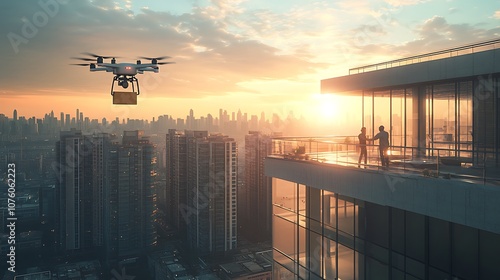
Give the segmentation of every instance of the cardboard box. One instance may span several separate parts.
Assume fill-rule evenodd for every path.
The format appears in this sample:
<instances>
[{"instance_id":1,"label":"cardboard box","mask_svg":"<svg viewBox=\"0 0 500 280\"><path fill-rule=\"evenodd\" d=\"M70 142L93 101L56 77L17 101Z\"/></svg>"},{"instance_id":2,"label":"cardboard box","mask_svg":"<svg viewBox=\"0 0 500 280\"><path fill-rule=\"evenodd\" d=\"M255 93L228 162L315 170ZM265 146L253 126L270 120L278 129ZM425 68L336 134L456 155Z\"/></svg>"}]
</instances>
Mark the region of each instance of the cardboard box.
<instances>
[{"instance_id":1,"label":"cardboard box","mask_svg":"<svg viewBox=\"0 0 500 280\"><path fill-rule=\"evenodd\" d=\"M137 105L137 93L135 92L124 92L117 91L113 92L113 104L120 105Z\"/></svg>"}]
</instances>

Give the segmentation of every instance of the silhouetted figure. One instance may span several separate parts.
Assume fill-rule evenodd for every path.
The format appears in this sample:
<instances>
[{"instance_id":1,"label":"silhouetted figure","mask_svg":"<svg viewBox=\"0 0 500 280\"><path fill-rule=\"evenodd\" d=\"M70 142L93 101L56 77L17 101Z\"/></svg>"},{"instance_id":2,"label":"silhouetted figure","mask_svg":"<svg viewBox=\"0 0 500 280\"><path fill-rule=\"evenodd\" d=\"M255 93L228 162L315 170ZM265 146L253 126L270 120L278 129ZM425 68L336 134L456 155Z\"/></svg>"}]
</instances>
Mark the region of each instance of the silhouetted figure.
<instances>
[{"instance_id":1,"label":"silhouetted figure","mask_svg":"<svg viewBox=\"0 0 500 280\"><path fill-rule=\"evenodd\" d=\"M380 159L383 167L389 167L389 160L387 150L388 152L389 144L389 133L384 130L384 126L382 124L379 128L379 133L376 134L373 138L368 140L379 140L379 147Z\"/></svg>"},{"instance_id":2,"label":"silhouetted figure","mask_svg":"<svg viewBox=\"0 0 500 280\"><path fill-rule=\"evenodd\" d=\"M361 132L358 136L359 141L360 153L358 161L358 167L359 169L362 158L364 158L364 166L366 169L367 159L367 150L366 143L367 139L366 134L366 128L364 127L361 128Z\"/></svg>"}]
</instances>

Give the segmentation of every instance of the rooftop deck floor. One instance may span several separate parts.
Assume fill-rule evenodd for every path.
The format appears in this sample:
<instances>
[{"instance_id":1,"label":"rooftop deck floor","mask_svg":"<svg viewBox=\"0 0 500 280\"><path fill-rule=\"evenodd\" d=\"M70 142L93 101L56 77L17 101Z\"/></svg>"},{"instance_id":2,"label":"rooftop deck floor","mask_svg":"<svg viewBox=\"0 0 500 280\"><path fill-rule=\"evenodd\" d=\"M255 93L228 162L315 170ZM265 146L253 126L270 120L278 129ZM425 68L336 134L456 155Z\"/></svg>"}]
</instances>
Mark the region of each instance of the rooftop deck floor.
<instances>
[{"instance_id":1,"label":"rooftop deck floor","mask_svg":"<svg viewBox=\"0 0 500 280\"><path fill-rule=\"evenodd\" d=\"M369 154L367 158L367 164L362 163L358 164L359 153L352 151L337 151L333 152L324 152L287 155L271 155L274 157L300 161L311 161L326 164L339 165L347 167L358 168L374 171L379 171L402 174L420 174L426 177L431 177L462 181L477 184L490 184L500 186L500 168L492 167L475 166L469 163L455 164L444 164L435 157L429 157L407 158L399 156L393 156L390 160L389 168L382 167L380 163L379 157Z\"/></svg>"}]
</instances>

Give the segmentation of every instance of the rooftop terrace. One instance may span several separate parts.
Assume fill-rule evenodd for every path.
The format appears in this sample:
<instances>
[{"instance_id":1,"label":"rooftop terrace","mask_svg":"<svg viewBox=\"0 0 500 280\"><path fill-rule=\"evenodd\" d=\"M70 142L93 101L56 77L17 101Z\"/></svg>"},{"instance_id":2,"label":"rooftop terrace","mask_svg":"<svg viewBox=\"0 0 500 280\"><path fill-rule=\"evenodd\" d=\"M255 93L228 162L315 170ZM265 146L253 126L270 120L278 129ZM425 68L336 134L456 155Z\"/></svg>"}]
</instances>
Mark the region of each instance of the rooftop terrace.
<instances>
[{"instance_id":1,"label":"rooftop terrace","mask_svg":"<svg viewBox=\"0 0 500 280\"><path fill-rule=\"evenodd\" d=\"M441 148L429 148L424 151L414 147L392 146L389 151L390 155L390 165L388 169L384 169L379 162L379 156L378 145L367 145L367 165L363 161L358 165L359 153L359 148L357 136L333 136L329 137L283 137L273 138L273 151L270 157L279 158L295 161L307 161L336 166L365 169L369 171L379 171L404 174L413 174L431 178L439 178L479 184L500 186L500 169L490 162L493 153L484 152L477 154L476 158L483 159L478 162L472 162L472 151L461 151L461 155L469 153L470 157L455 157L456 150Z\"/></svg>"}]
</instances>

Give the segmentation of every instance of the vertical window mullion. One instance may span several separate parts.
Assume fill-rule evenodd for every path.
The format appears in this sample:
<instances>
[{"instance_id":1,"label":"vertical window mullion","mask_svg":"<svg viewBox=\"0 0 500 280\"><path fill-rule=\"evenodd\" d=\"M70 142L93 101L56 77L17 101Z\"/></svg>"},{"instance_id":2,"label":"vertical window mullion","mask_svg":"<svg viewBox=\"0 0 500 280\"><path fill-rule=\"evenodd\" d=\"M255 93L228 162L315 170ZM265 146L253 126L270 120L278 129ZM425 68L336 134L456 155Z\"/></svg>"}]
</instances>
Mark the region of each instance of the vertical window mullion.
<instances>
[{"instance_id":1,"label":"vertical window mullion","mask_svg":"<svg viewBox=\"0 0 500 280\"><path fill-rule=\"evenodd\" d=\"M339 272L338 259L338 249L339 251L338 242L339 241L338 234L338 193L336 193L334 194L335 202L335 238L336 236L335 245L335 265L336 275L336 279L338 279Z\"/></svg>"}]
</instances>

